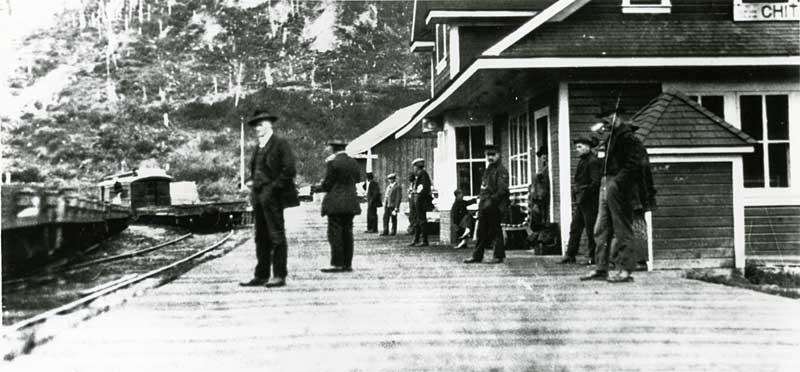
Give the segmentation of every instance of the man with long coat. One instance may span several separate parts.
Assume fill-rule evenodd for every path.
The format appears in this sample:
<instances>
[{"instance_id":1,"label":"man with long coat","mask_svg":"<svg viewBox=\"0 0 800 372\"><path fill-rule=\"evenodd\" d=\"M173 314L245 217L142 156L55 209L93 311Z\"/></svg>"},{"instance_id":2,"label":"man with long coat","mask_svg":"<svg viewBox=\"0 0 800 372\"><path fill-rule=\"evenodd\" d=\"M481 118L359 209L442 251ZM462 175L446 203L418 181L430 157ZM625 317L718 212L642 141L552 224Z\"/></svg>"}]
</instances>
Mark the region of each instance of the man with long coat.
<instances>
[{"instance_id":1,"label":"man with long coat","mask_svg":"<svg viewBox=\"0 0 800 372\"><path fill-rule=\"evenodd\" d=\"M338 151L326 159L326 173L321 188L326 193L322 202L321 214L328 217L328 238L331 248L330 268L325 268L320 271L331 273L352 271L352 263L354 247L353 228L353 217L361 213L355 184L359 181L360 175L359 164L344 151Z\"/></svg>"},{"instance_id":2,"label":"man with long coat","mask_svg":"<svg viewBox=\"0 0 800 372\"><path fill-rule=\"evenodd\" d=\"M634 234L633 230L634 210L639 207L650 208L654 205L655 190L652 183L651 172L645 147L639 138L634 134L635 128L623 122L620 116L623 112L616 106L597 115L611 132L605 143L606 152L599 204L599 209L594 231L597 246L595 258L596 262L595 270L579 279L584 280L606 280L613 283L632 282L631 272L636 268L636 253L632 244ZM620 271L614 276L608 276L609 259L614 256L616 252L616 266Z\"/></svg>"},{"instance_id":3,"label":"man with long coat","mask_svg":"<svg viewBox=\"0 0 800 372\"><path fill-rule=\"evenodd\" d=\"M432 194L431 190L432 186L431 178L425 169L425 160L422 158L417 158L411 162L415 168L414 173L415 177L414 186L414 193L416 194L415 209L415 236L413 241L409 246L428 246L427 225L427 212L432 210Z\"/></svg>"},{"instance_id":4,"label":"man with long coat","mask_svg":"<svg viewBox=\"0 0 800 372\"><path fill-rule=\"evenodd\" d=\"M273 133L273 125L279 118L264 110L256 110L253 117L248 121L248 125L254 128L260 142L253 152L250 165L251 200L255 222L255 238L257 262L253 279L239 284L243 286L255 286L280 287L286 285L287 267L287 244L284 219L284 208L296 206L299 204L298 195L294 182L296 173L295 158L288 141Z\"/></svg>"},{"instance_id":5,"label":"man with long coat","mask_svg":"<svg viewBox=\"0 0 800 372\"><path fill-rule=\"evenodd\" d=\"M367 212L367 228L366 233L378 233L378 224L377 209L382 206L381 199L380 185L375 181L372 172L366 174L367 179L364 185L364 189L366 190Z\"/></svg>"},{"instance_id":6,"label":"man with long coat","mask_svg":"<svg viewBox=\"0 0 800 372\"><path fill-rule=\"evenodd\" d=\"M494 264L503 262L505 258L505 248L502 239L500 221L503 215L507 212L510 194L508 185L509 177L508 171L499 160L500 157L497 146L487 143L486 148L487 160L489 164L483 174L479 199L479 212L477 232L477 242L471 258L463 262L468 264L482 262L485 250L491 246L497 239L501 240L499 244L495 244L492 261L488 262Z\"/></svg>"},{"instance_id":7,"label":"man with long coat","mask_svg":"<svg viewBox=\"0 0 800 372\"><path fill-rule=\"evenodd\" d=\"M383 220L383 230L381 234L382 236L391 235L396 235L397 227L397 216L402 199L402 191L400 186L396 181L397 175L393 173L387 176L388 184L385 194ZM390 221L391 223L391 233L389 229Z\"/></svg>"}]
</instances>

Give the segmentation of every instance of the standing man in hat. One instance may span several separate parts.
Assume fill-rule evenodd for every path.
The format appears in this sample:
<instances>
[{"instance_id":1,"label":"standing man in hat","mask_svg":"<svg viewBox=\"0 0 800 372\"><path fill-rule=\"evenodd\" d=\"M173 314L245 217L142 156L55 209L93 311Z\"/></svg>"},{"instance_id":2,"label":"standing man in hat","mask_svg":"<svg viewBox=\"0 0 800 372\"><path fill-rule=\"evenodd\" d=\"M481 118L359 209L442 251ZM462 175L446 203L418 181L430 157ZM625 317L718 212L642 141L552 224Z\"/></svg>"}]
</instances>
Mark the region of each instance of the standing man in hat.
<instances>
[{"instance_id":1,"label":"standing man in hat","mask_svg":"<svg viewBox=\"0 0 800 372\"><path fill-rule=\"evenodd\" d=\"M258 145L255 149L250 163L251 177L251 200L255 222L255 237L257 261L253 279L239 284L243 286L255 286L280 287L286 285L287 269L287 244L283 208L299 205L298 195L294 182L296 173L295 158L288 141L274 134L273 125L279 118L263 110L256 110L253 117L248 121L248 125L254 129L258 139Z\"/></svg>"},{"instance_id":2,"label":"standing man in hat","mask_svg":"<svg viewBox=\"0 0 800 372\"><path fill-rule=\"evenodd\" d=\"M497 146L492 144L486 144L486 153L488 165L483 174L479 198L479 212L477 234L477 242L471 258L463 261L468 264L482 262L485 250L491 246L496 240L500 240L499 244L495 244L492 261L488 262L492 264L503 263L505 256L505 249L502 239L500 222L502 217L507 212L509 201L509 172L499 161L500 156Z\"/></svg>"},{"instance_id":3,"label":"standing man in hat","mask_svg":"<svg viewBox=\"0 0 800 372\"><path fill-rule=\"evenodd\" d=\"M415 224L415 236L413 241L409 246L428 246L427 225L427 212L432 210L432 196L431 189L432 185L430 177L425 168L425 160L422 158L417 158L412 161L412 164L415 168L414 173L415 177L414 186L414 191L416 195L415 210L416 223Z\"/></svg>"},{"instance_id":4,"label":"standing man in hat","mask_svg":"<svg viewBox=\"0 0 800 372\"><path fill-rule=\"evenodd\" d=\"M384 203L383 226L383 232L380 234L384 236L389 235L396 235L397 227L397 214L398 214L402 196L402 191L396 180L396 174L394 173L388 175L387 179L389 183L386 189ZM389 225L391 221L391 233L389 233Z\"/></svg>"},{"instance_id":5,"label":"standing man in hat","mask_svg":"<svg viewBox=\"0 0 800 372\"><path fill-rule=\"evenodd\" d=\"M612 283L633 282L631 272L636 268L636 253L632 244L634 209L637 204L649 205L655 192L652 185L644 186L645 176L649 171L646 149L643 144L634 134L634 128L624 123L620 115L624 113L617 104L616 107L604 110L597 116L602 122L604 127L611 131L605 143L606 152L597 219L594 230L596 245L596 266L594 271L580 278L580 280L605 280ZM614 276L608 276L609 259L614 256L616 252L616 266L620 271ZM609 239L612 233L614 239Z\"/></svg>"},{"instance_id":6,"label":"standing man in hat","mask_svg":"<svg viewBox=\"0 0 800 372\"><path fill-rule=\"evenodd\" d=\"M372 172L366 173L366 181L363 187L366 191L367 211L367 229L364 233L378 233L378 224L377 209L382 206L381 201L380 185L375 180Z\"/></svg>"},{"instance_id":7,"label":"standing man in hat","mask_svg":"<svg viewBox=\"0 0 800 372\"><path fill-rule=\"evenodd\" d=\"M328 149L332 154L326 160L326 172L321 187L326 194L322 202L321 214L328 217L328 238L331 248L331 267L320 270L327 273L346 272L352 271L352 261L354 248L353 223L354 216L361 213L356 188L356 184L360 177L360 170L357 162L346 153L342 147L337 148L337 144L329 144Z\"/></svg>"},{"instance_id":8,"label":"standing man in hat","mask_svg":"<svg viewBox=\"0 0 800 372\"><path fill-rule=\"evenodd\" d=\"M581 137L574 141L579 160L575 172L572 192L574 205L567 252L565 258L559 263L564 264L576 262L576 256L579 250L580 241L583 231L586 230L588 245L588 254L589 264L593 264L596 244L594 240L594 230L598 209L600 186L603 168L603 164L591 150L597 144L595 138Z\"/></svg>"}]
</instances>

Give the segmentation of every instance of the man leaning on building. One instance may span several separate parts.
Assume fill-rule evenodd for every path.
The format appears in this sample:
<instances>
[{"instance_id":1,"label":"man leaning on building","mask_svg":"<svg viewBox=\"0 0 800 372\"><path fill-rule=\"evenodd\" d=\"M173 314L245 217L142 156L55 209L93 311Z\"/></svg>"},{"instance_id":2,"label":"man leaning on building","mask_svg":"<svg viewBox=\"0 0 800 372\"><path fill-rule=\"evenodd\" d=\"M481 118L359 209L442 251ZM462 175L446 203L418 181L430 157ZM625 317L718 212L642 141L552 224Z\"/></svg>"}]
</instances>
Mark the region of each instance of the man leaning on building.
<instances>
[{"instance_id":1,"label":"man leaning on building","mask_svg":"<svg viewBox=\"0 0 800 372\"><path fill-rule=\"evenodd\" d=\"M582 280L605 280L612 283L633 282L631 273L636 268L636 253L632 244L634 209L639 205L650 205L654 200L655 191L652 184L646 150L643 144L634 134L636 128L624 123L620 115L624 113L618 106L601 112L598 116L601 120L606 131L611 131L605 142L606 152L597 219L594 231L596 246L596 266L594 271L580 278ZM608 276L609 261L610 257L615 257L615 266L619 271L616 275Z\"/></svg>"},{"instance_id":2,"label":"man leaning on building","mask_svg":"<svg viewBox=\"0 0 800 372\"><path fill-rule=\"evenodd\" d=\"M482 262L485 250L491 246L497 238L501 240L499 244L495 244L493 255L493 260L488 262L494 264L503 262L505 258L504 242L502 240L500 221L502 217L507 211L509 202L509 189L508 185L509 177L508 170L501 164L498 148L492 144L486 144L486 156L489 164L483 174L479 198L479 205L477 233L477 242L471 258L464 261L469 264Z\"/></svg>"},{"instance_id":3,"label":"man leaning on building","mask_svg":"<svg viewBox=\"0 0 800 372\"><path fill-rule=\"evenodd\" d=\"M299 205L298 194L294 182L296 173L295 158L288 141L274 134L273 125L279 118L263 110L257 110L248 122L258 136L258 145L255 149L250 163L251 177L251 199L255 224L255 239L257 262L254 272L254 276L250 281L239 283L243 286L253 286L280 287L286 285L287 267L287 253L288 249L285 231L284 208L291 207Z\"/></svg>"}]
</instances>

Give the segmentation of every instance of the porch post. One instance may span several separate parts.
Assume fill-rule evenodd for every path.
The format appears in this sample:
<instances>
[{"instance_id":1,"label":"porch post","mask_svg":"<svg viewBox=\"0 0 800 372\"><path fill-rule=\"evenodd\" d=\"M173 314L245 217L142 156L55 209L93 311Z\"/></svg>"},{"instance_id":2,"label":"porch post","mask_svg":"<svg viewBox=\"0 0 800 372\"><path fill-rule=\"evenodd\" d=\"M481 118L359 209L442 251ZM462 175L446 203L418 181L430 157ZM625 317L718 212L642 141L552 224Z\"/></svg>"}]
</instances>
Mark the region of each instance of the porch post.
<instances>
[{"instance_id":1,"label":"porch post","mask_svg":"<svg viewBox=\"0 0 800 372\"><path fill-rule=\"evenodd\" d=\"M744 271L746 261L745 252L745 215L743 199L744 184L743 177L743 161L742 156L736 156L732 161L732 187L734 227L734 267L738 270Z\"/></svg>"},{"instance_id":2,"label":"porch post","mask_svg":"<svg viewBox=\"0 0 800 372\"><path fill-rule=\"evenodd\" d=\"M437 146L434 152L434 157L435 177L434 184L439 193L438 198L438 207L440 214L440 243L445 244L452 244L450 230L452 222L450 219L450 208L454 200L453 192L457 187L457 180L455 168L455 151L456 147L455 138L455 133L452 118L448 114L444 120L444 128L442 132L437 133Z\"/></svg>"},{"instance_id":3,"label":"porch post","mask_svg":"<svg viewBox=\"0 0 800 372\"><path fill-rule=\"evenodd\" d=\"M560 193L560 224L562 248L562 255L566 253L572 214L571 185L571 166L570 162L571 158L570 133L569 106L569 92L568 83L563 81L559 83L559 94L557 124L555 128L558 132L558 154L559 174L558 185Z\"/></svg>"}]
</instances>

